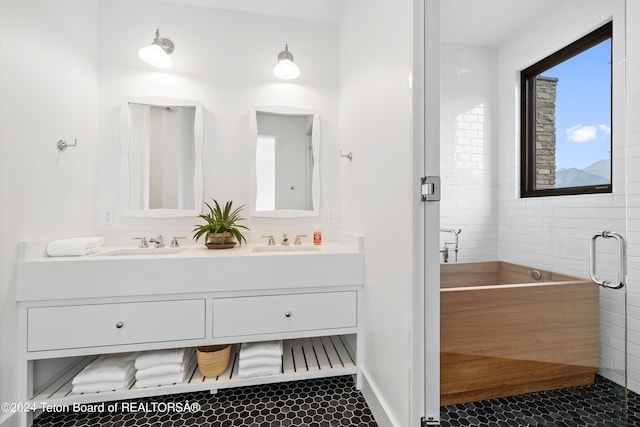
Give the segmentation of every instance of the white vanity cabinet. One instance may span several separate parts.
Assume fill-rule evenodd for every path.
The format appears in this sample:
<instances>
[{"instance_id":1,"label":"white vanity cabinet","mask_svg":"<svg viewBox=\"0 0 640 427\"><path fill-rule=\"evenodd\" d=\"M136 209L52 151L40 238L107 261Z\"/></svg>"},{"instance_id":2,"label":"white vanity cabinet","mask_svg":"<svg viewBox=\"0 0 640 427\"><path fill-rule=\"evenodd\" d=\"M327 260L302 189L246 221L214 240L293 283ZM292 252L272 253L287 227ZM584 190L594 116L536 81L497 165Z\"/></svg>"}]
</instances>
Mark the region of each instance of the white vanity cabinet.
<instances>
[{"instance_id":1,"label":"white vanity cabinet","mask_svg":"<svg viewBox=\"0 0 640 427\"><path fill-rule=\"evenodd\" d=\"M191 299L189 300L125 302L100 304L60 305L27 308L27 352L77 349L107 346L118 346L148 343L162 343L176 341L206 339L205 326L206 313L205 306L205 299Z\"/></svg>"},{"instance_id":2,"label":"white vanity cabinet","mask_svg":"<svg viewBox=\"0 0 640 427\"><path fill-rule=\"evenodd\" d=\"M20 395L37 408L44 402L55 405L81 404L223 388L358 373L356 350L362 341L360 311L363 288L362 255L360 251L346 251L328 254L256 255L243 251L219 253L196 249L173 259L85 257L74 259L21 258L18 265L19 361ZM73 394L72 378L100 354L223 344L234 344L230 363L226 372L215 378L204 378L195 367L184 383L153 387L96 393ZM238 351L240 343L282 339L284 344L282 374L249 378L238 378ZM64 368L55 378L34 390L34 366L49 359L62 359ZM175 281L175 270L182 268L189 269L189 280ZM30 425L32 414L21 414L21 425ZM146 271L152 271L153 280L141 280ZM296 265L303 265L306 270L296 274ZM223 270L212 276L212 266ZM233 265L226 275L224 265ZM89 280L93 270L96 274L95 281ZM196 278L193 271L201 271L202 276ZM46 275L50 280L39 284ZM237 270L241 263L247 267Z\"/></svg>"},{"instance_id":3,"label":"white vanity cabinet","mask_svg":"<svg viewBox=\"0 0 640 427\"><path fill-rule=\"evenodd\" d=\"M260 337L277 336L284 333L297 333L305 335L315 331L348 329L357 327L357 291L315 293L223 298L214 298L213 303L213 336L217 339L232 337L249 337L253 340Z\"/></svg>"}]
</instances>

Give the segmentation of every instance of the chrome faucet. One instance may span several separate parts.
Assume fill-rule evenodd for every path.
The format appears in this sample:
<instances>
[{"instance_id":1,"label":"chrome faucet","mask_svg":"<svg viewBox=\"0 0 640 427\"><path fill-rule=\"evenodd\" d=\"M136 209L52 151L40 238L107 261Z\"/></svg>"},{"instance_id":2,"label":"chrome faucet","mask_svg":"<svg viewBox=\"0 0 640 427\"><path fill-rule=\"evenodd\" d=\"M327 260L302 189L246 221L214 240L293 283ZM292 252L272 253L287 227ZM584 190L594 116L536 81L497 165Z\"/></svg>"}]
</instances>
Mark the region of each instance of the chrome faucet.
<instances>
[{"instance_id":1,"label":"chrome faucet","mask_svg":"<svg viewBox=\"0 0 640 427\"><path fill-rule=\"evenodd\" d=\"M136 240L140 240L139 248L148 248L148 243L145 237L134 237L131 239Z\"/></svg>"},{"instance_id":2,"label":"chrome faucet","mask_svg":"<svg viewBox=\"0 0 640 427\"><path fill-rule=\"evenodd\" d=\"M161 235L158 235L158 237L149 239L149 243L153 243L155 244L155 248L160 248L164 247L163 239Z\"/></svg>"},{"instance_id":3,"label":"chrome faucet","mask_svg":"<svg viewBox=\"0 0 640 427\"><path fill-rule=\"evenodd\" d=\"M282 246L287 246L289 245L289 241L287 233L283 234L283 239L281 243Z\"/></svg>"},{"instance_id":4,"label":"chrome faucet","mask_svg":"<svg viewBox=\"0 0 640 427\"><path fill-rule=\"evenodd\" d=\"M295 242L294 240L294 245L302 245L301 237L307 237L307 235L296 235Z\"/></svg>"},{"instance_id":5,"label":"chrome faucet","mask_svg":"<svg viewBox=\"0 0 640 427\"><path fill-rule=\"evenodd\" d=\"M445 242L442 249L440 251L442 254L444 264L447 263L449 259L449 249L448 245L454 245L454 262L458 262L458 256L459 234L463 231L460 229L440 228L440 232L445 232L454 234L455 242Z\"/></svg>"},{"instance_id":6,"label":"chrome faucet","mask_svg":"<svg viewBox=\"0 0 640 427\"><path fill-rule=\"evenodd\" d=\"M186 237L180 237L174 236L170 244L170 247L175 248L179 247L179 244L178 239L186 239Z\"/></svg>"},{"instance_id":7,"label":"chrome faucet","mask_svg":"<svg viewBox=\"0 0 640 427\"><path fill-rule=\"evenodd\" d=\"M442 255L443 261L444 263L448 263L449 254L449 250L446 242L443 247L440 251L440 252Z\"/></svg>"},{"instance_id":8,"label":"chrome faucet","mask_svg":"<svg viewBox=\"0 0 640 427\"><path fill-rule=\"evenodd\" d=\"M274 246L276 243L273 235L266 235L261 237L266 238L268 238L269 239L267 245L270 246Z\"/></svg>"}]
</instances>

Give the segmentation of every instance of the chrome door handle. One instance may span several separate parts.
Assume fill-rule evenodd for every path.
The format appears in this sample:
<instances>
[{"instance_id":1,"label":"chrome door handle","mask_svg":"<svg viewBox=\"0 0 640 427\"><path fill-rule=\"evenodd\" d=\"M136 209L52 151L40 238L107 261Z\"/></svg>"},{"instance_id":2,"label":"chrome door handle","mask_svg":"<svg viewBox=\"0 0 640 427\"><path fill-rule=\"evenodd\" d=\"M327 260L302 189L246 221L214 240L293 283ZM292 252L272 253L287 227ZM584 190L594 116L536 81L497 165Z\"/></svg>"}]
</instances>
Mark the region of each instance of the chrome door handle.
<instances>
[{"instance_id":1,"label":"chrome door handle","mask_svg":"<svg viewBox=\"0 0 640 427\"><path fill-rule=\"evenodd\" d=\"M591 238L590 255L590 270L589 272L591 280L598 285L605 288L619 289L624 287L624 282L626 266L626 259L625 240L620 234L608 231L604 231L601 233L596 234ZM598 278L596 270L596 243L599 238L609 239L612 238L617 240L618 244L618 274L617 281L614 282Z\"/></svg>"}]
</instances>

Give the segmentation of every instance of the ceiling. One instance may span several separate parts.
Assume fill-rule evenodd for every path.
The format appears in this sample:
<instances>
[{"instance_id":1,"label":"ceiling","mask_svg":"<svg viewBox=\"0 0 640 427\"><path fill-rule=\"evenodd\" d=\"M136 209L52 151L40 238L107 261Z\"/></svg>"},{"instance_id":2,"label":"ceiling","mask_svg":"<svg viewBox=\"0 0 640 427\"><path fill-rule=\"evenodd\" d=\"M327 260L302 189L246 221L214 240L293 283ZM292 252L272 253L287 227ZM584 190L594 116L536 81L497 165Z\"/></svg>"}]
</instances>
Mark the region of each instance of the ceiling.
<instances>
[{"instance_id":1,"label":"ceiling","mask_svg":"<svg viewBox=\"0 0 640 427\"><path fill-rule=\"evenodd\" d=\"M509 40L521 30L542 17L559 4L557 0L441 0L440 4L441 12L441 34L443 42L474 46L490 47L497 48Z\"/></svg>"},{"instance_id":2,"label":"ceiling","mask_svg":"<svg viewBox=\"0 0 640 427\"><path fill-rule=\"evenodd\" d=\"M441 33L443 42L474 46L492 47L497 48L509 40L520 30L543 16L558 4L558 0L440 0L441 16ZM340 21L347 0L159 0L173 3L205 7L209 7L315 21L336 23Z\"/></svg>"},{"instance_id":3,"label":"ceiling","mask_svg":"<svg viewBox=\"0 0 640 427\"><path fill-rule=\"evenodd\" d=\"M160 0L174 3L239 11L291 18L323 22L336 23L340 21L346 0Z\"/></svg>"}]
</instances>

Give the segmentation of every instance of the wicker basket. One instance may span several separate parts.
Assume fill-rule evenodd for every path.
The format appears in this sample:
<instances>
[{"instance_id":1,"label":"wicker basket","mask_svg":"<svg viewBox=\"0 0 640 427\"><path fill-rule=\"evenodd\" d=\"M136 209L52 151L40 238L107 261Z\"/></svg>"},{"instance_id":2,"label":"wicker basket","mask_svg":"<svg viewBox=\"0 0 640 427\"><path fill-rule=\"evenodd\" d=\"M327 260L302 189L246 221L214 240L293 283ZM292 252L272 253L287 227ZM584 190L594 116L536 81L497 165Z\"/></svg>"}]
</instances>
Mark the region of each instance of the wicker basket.
<instances>
[{"instance_id":1,"label":"wicker basket","mask_svg":"<svg viewBox=\"0 0 640 427\"><path fill-rule=\"evenodd\" d=\"M206 377L214 377L223 373L227 368L229 362L231 350L231 345L213 345L209 346L197 347L197 355L198 367L202 375Z\"/></svg>"}]
</instances>

